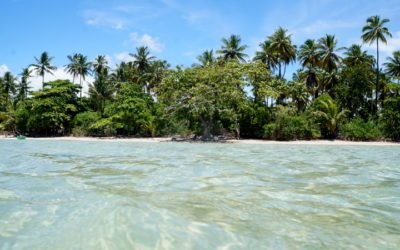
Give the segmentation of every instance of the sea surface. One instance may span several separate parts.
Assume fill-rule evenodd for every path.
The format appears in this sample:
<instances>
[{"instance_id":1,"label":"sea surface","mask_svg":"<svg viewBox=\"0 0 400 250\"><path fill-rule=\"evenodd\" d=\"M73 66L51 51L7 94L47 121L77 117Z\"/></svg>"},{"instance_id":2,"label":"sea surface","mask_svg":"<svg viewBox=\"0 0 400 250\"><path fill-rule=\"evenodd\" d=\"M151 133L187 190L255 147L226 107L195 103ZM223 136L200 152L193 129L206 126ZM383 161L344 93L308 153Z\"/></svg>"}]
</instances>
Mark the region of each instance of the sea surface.
<instances>
[{"instance_id":1,"label":"sea surface","mask_svg":"<svg viewBox=\"0 0 400 250\"><path fill-rule=\"evenodd\" d=\"M91 142L77 141L41 141L29 140L24 141L0 140L0 249L235 249L400 249L400 147L391 146L272 145L177 143L149 143L102 141Z\"/></svg>"}]
</instances>

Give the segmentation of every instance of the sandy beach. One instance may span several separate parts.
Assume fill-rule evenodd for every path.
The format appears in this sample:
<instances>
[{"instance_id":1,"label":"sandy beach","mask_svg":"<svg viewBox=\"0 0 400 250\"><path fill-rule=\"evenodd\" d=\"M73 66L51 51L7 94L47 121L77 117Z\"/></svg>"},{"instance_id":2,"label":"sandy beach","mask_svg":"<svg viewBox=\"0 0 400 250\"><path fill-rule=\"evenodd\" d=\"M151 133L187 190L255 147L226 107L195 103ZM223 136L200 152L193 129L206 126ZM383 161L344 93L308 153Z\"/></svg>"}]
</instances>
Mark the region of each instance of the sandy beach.
<instances>
[{"instance_id":1,"label":"sandy beach","mask_svg":"<svg viewBox=\"0 0 400 250\"><path fill-rule=\"evenodd\" d=\"M338 145L377 146L400 146L400 143L396 142L375 141L365 142L356 141L334 140L316 140L280 141L266 140L256 139L242 139L238 140L228 140L223 142L229 143L242 144L255 144L278 145ZM28 137L27 140L52 140L75 141L93 141L116 142L172 142L172 138L170 137L139 138L126 138L104 137L43 137L38 138ZM0 135L0 140L16 140L16 137L5 137L4 135Z\"/></svg>"}]
</instances>

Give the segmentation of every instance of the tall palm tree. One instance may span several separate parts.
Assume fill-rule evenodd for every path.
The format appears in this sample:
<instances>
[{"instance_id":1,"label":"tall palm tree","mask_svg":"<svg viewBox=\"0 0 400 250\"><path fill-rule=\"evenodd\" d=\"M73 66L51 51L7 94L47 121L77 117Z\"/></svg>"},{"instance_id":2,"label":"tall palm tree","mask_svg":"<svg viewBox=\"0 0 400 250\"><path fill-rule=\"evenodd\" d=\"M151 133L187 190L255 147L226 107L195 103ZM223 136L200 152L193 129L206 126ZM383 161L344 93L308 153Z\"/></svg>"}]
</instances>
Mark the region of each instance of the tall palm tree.
<instances>
[{"instance_id":1,"label":"tall palm tree","mask_svg":"<svg viewBox=\"0 0 400 250\"><path fill-rule=\"evenodd\" d=\"M221 58L226 61L230 60L234 60L242 62L246 62L245 58L249 56L243 52L246 50L247 46L245 45L241 45L241 40L240 36L236 35L232 35L228 38L224 38L220 41L222 41L222 45L220 50L217 50L217 53L220 54Z\"/></svg>"},{"instance_id":2,"label":"tall palm tree","mask_svg":"<svg viewBox=\"0 0 400 250\"><path fill-rule=\"evenodd\" d=\"M339 66L341 59L341 58L337 52L341 49L337 49L337 41L334 35L326 35L326 36L320 39L319 40L317 55L319 57L319 61L320 67L324 69L328 72L331 73L337 70Z\"/></svg>"},{"instance_id":3,"label":"tall palm tree","mask_svg":"<svg viewBox=\"0 0 400 250\"><path fill-rule=\"evenodd\" d=\"M14 77L11 72L10 73L9 71L5 73L3 77L3 86L5 97L5 101L7 105L8 103L8 102L10 98L14 93L15 95L16 87L16 82L17 78Z\"/></svg>"},{"instance_id":4,"label":"tall palm tree","mask_svg":"<svg viewBox=\"0 0 400 250\"><path fill-rule=\"evenodd\" d=\"M259 44L261 50L256 52L256 54L254 58L252 59L255 61L260 61L266 65L268 65L267 66L269 70L274 71L277 67L279 60L279 59L276 53L275 53L270 49L271 45L271 41L267 40Z\"/></svg>"},{"instance_id":5,"label":"tall palm tree","mask_svg":"<svg viewBox=\"0 0 400 250\"><path fill-rule=\"evenodd\" d=\"M279 74L279 78L283 78L285 74L286 70L286 66L296 60L296 48L292 43L290 34L287 34L288 30L285 29L281 27L279 27L274 33L273 35L268 38L270 41L270 50L277 55L278 59ZM284 71L282 75L282 66L284 67Z\"/></svg>"},{"instance_id":6,"label":"tall palm tree","mask_svg":"<svg viewBox=\"0 0 400 250\"><path fill-rule=\"evenodd\" d=\"M361 45L359 45L353 44L353 45L349 47L345 53L344 53L346 57L343 59L343 63L347 65L348 66L353 66L362 64L366 64L372 67L374 63L374 59L372 55L368 55L367 51L363 51Z\"/></svg>"},{"instance_id":7,"label":"tall palm tree","mask_svg":"<svg viewBox=\"0 0 400 250\"><path fill-rule=\"evenodd\" d=\"M393 51L393 56L387 58L388 62L384 64L386 69L386 73L395 78L397 78L399 84L400 82L400 51L395 51L394 53Z\"/></svg>"},{"instance_id":8,"label":"tall palm tree","mask_svg":"<svg viewBox=\"0 0 400 250\"><path fill-rule=\"evenodd\" d=\"M65 66L66 72L72 75L73 77L73 83L75 83L75 80L78 75L79 75L78 68L78 60L79 54L76 53L72 55L68 55L67 58L68 58L70 62Z\"/></svg>"},{"instance_id":9,"label":"tall palm tree","mask_svg":"<svg viewBox=\"0 0 400 250\"><path fill-rule=\"evenodd\" d=\"M108 62L106 58L106 56L102 55L98 55L94 60L92 63L94 71L95 71L97 75L101 74L104 68L105 70L105 68L109 69Z\"/></svg>"},{"instance_id":10,"label":"tall palm tree","mask_svg":"<svg viewBox=\"0 0 400 250\"><path fill-rule=\"evenodd\" d=\"M37 75L42 76L42 88L44 88L44 81L45 75L46 73L53 74L53 71L57 69L56 67L51 65L51 60L52 62L53 57L49 57L48 53L47 52L43 52L40 57L39 59L35 57L35 59L36 63L34 64L29 65L32 66Z\"/></svg>"},{"instance_id":11,"label":"tall palm tree","mask_svg":"<svg viewBox=\"0 0 400 250\"><path fill-rule=\"evenodd\" d=\"M305 81L307 87L313 95L314 99L318 97L318 83L316 69L319 63L320 59L318 55L318 43L312 39L307 39L304 44L300 46L298 53L298 57L303 68L307 67L307 71L305 71ZM304 75L303 73L299 75Z\"/></svg>"},{"instance_id":12,"label":"tall palm tree","mask_svg":"<svg viewBox=\"0 0 400 250\"><path fill-rule=\"evenodd\" d=\"M387 37L392 37L392 34L390 33L388 28L383 26L391 20L387 19L381 19L379 15L369 17L366 21L366 25L363 27L362 32L363 32L362 36L363 42L371 44L376 42L376 61L377 59L376 68L376 82L375 97L376 113L378 110L378 103L379 81L380 68L379 63L379 42L387 43Z\"/></svg>"},{"instance_id":13,"label":"tall palm tree","mask_svg":"<svg viewBox=\"0 0 400 250\"><path fill-rule=\"evenodd\" d=\"M200 65L200 67L205 67L210 66L215 63L215 59L214 55L213 50L205 50L201 55L197 56L197 60L199 61Z\"/></svg>"},{"instance_id":14,"label":"tall palm tree","mask_svg":"<svg viewBox=\"0 0 400 250\"><path fill-rule=\"evenodd\" d=\"M136 48L136 53L134 54L130 53L130 57L131 55L134 59L133 62L133 66L137 68L140 74L144 74L149 67L150 67L150 63L154 60L155 60L155 57L150 55L150 51L149 51L148 47L142 47Z\"/></svg>"},{"instance_id":15,"label":"tall palm tree","mask_svg":"<svg viewBox=\"0 0 400 250\"><path fill-rule=\"evenodd\" d=\"M88 61L87 56L83 56L82 54L79 54L77 60L77 71L78 75L80 78L80 88L81 86L80 93L80 98L82 98L82 92L83 88L82 84L82 80L85 81L86 76L90 74L91 68L92 63Z\"/></svg>"},{"instance_id":16,"label":"tall palm tree","mask_svg":"<svg viewBox=\"0 0 400 250\"><path fill-rule=\"evenodd\" d=\"M106 101L111 99L114 93L115 93L115 89L113 85L111 84L107 68L103 68L102 71L98 72L96 79L93 83L89 85L89 94L90 98L93 102L96 108L99 112L103 113L105 104Z\"/></svg>"},{"instance_id":17,"label":"tall palm tree","mask_svg":"<svg viewBox=\"0 0 400 250\"><path fill-rule=\"evenodd\" d=\"M21 100L22 100L26 99L30 88L29 85L29 79L32 75L30 74L32 73L30 69L28 68L24 68L22 71L21 75L20 73L21 79L20 83L18 86L18 91L19 91L18 95Z\"/></svg>"}]
</instances>

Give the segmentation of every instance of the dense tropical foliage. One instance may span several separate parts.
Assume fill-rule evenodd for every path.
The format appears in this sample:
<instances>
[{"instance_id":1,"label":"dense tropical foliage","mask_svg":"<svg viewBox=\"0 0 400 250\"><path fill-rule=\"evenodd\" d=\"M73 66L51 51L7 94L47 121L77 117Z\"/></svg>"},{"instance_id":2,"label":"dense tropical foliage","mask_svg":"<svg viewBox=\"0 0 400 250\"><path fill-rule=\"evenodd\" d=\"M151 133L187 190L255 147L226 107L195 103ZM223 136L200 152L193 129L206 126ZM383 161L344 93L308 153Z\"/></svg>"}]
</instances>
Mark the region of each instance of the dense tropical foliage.
<instances>
[{"instance_id":1,"label":"dense tropical foliage","mask_svg":"<svg viewBox=\"0 0 400 250\"><path fill-rule=\"evenodd\" d=\"M73 78L72 82L67 80L45 81L46 74L53 74L56 67L52 65L52 57L45 51L17 77L8 71L0 79L0 130L18 134L37 136L75 135L80 136L166 136L170 135L192 136L206 140L212 140L219 136L285 140L327 138L331 139L339 137L350 140L400 139L400 50L386 60L383 71L379 63L379 43L386 43L391 34L386 26L389 20L375 16L368 19L362 31L363 42L376 44L377 53L376 57L368 54L361 45L354 44L346 48L338 48L338 38L329 34L319 39L309 39L299 46L294 45L289 31L281 27L263 41L254 56L246 54L246 47L238 34L222 39L221 48L205 51L197 57L198 62L187 68L180 66L173 68L165 61L154 57L147 47L138 47L127 62L122 62L113 69L104 55L99 55L91 62L82 54L69 55L65 69ZM31 92L30 79L35 74L42 78L42 89ZM287 80L287 67L297 61L301 67ZM94 76L87 93L83 93L83 84L89 75Z\"/></svg>"}]
</instances>

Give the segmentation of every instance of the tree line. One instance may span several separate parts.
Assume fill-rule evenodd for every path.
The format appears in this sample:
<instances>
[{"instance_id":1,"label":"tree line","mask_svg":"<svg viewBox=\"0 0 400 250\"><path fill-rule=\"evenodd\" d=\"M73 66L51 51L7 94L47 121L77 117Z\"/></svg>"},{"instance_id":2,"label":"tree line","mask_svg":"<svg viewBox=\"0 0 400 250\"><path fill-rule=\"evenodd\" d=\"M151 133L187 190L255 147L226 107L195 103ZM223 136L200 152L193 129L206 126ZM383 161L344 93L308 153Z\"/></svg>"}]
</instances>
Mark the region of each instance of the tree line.
<instances>
[{"instance_id":1,"label":"tree line","mask_svg":"<svg viewBox=\"0 0 400 250\"><path fill-rule=\"evenodd\" d=\"M390 20L374 16L367 19L361 37L364 43L376 45L376 56L371 55L360 45L355 44L345 48L339 48L336 35L327 35L317 40L309 39L299 46L294 45L289 31L281 27L261 43L254 57L250 58L246 53L247 46L242 43L240 36L234 35L221 39L221 47L215 51L207 50L197 57L198 62L189 67L178 66L173 68L165 61L152 56L147 47L140 47L130 55L132 60L118 64L113 71L110 67L105 56L99 55L92 61L82 54L69 55L65 69L73 78L72 82L67 80L45 81L45 76L57 70L52 64L53 58L44 52L16 78L11 72L7 72L0 79L0 130L35 136L55 136L72 134L78 136L160 136L171 135L192 136L206 140L214 140L217 136L273 139L282 140L329 138L340 138L354 140L400 139L400 51L395 51L380 68L379 46L392 36L386 25ZM31 92L30 79L34 74L42 78L42 89ZM286 76L287 66L298 61L300 66L289 81ZM90 83L88 95L82 95L82 85L90 74L95 80Z\"/></svg>"}]
</instances>

